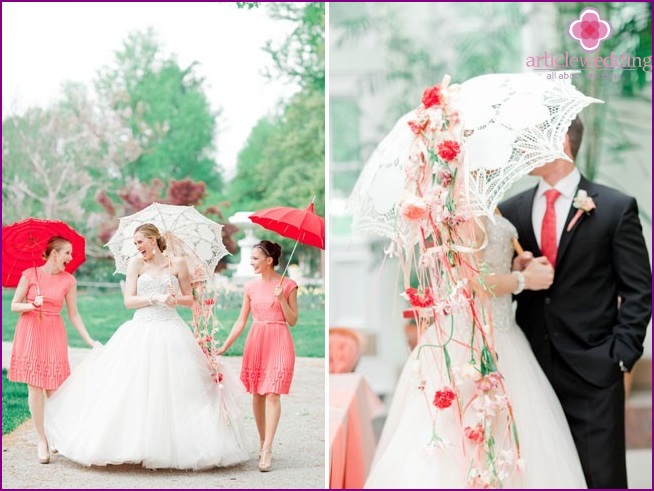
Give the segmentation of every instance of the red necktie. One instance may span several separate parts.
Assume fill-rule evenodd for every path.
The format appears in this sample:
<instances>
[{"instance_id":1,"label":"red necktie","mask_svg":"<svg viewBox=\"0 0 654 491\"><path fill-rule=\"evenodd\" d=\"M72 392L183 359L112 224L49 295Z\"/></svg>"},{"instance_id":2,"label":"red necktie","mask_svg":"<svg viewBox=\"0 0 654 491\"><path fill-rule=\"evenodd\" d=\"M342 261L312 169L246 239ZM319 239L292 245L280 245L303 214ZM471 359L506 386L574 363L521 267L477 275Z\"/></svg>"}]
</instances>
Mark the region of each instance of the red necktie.
<instances>
[{"instance_id":1,"label":"red necktie","mask_svg":"<svg viewBox=\"0 0 654 491\"><path fill-rule=\"evenodd\" d=\"M550 189L544 193L546 200L546 209L543 220L541 230L541 253L548 259L553 268L556 262L557 250L557 232L555 202L561 194L557 189Z\"/></svg>"}]
</instances>

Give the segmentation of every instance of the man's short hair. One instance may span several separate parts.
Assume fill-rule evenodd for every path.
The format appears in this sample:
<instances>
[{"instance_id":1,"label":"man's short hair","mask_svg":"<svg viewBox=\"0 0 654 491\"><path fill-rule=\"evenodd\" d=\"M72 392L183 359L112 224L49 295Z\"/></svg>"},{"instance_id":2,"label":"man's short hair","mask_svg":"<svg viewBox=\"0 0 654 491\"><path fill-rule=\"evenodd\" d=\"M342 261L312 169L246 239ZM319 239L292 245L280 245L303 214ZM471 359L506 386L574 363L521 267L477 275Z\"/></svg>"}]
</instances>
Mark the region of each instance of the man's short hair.
<instances>
[{"instance_id":1,"label":"man's short hair","mask_svg":"<svg viewBox=\"0 0 654 491\"><path fill-rule=\"evenodd\" d=\"M572 159L575 160L577 156L582 140L584 128L581 118L578 115L572 122L567 132Z\"/></svg>"}]
</instances>

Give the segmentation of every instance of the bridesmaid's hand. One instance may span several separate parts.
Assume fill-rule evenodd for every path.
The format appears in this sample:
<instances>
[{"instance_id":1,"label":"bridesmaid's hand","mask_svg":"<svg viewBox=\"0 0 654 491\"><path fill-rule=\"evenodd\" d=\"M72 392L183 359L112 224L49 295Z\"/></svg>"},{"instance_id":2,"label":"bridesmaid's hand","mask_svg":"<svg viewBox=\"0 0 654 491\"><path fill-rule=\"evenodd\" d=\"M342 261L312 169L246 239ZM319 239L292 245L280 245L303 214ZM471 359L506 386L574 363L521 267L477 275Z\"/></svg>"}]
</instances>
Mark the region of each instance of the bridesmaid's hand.
<instances>
[{"instance_id":1,"label":"bridesmaid's hand","mask_svg":"<svg viewBox=\"0 0 654 491\"><path fill-rule=\"evenodd\" d=\"M41 295L37 295L32 303L35 307L39 308L43 305L44 297Z\"/></svg>"},{"instance_id":2,"label":"bridesmaid's hand","mask_svg":"<svg viewBox=\"0 0 654 491\"><path fill-rule=\"evenodd\" d=\"M283 298L283 290L282 286L278 285L277 285L274 290L273 294L276 299L281 302Z\"/></svg>"},{"instance_id":3,"label":"bridesmaid's hand","mask_svg":"<svg viewBox=\"0 0 654 491\"><path fill-rule=\"evenodd\" d=\"M216 353L217 355L221 355L225 353L227 350L227 348L223 345L216 349Z\"/></svg>"}]
</instances>

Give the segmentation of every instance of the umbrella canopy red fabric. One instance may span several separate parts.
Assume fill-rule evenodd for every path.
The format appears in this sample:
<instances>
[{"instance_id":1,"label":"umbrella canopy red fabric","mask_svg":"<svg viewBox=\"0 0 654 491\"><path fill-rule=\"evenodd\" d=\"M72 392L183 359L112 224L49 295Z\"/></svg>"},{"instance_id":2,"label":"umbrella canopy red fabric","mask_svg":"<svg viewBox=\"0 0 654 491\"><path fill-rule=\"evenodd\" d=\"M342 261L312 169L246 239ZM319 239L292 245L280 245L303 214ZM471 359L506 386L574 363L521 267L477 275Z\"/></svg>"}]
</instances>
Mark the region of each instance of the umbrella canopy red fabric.
<instances>
[{"instance_id":1,"label":"umbrella canopy red fabric","mask_svg":"<svg viewBox=\"0 0 654 491\"><path fill-rule=\"evenodd\" d=\"M314 213L314 204L312 203L305 209L299 209L291 207L274 207L260 210L249 216L251 220L268 230L273 231L287 238L299 241L300 243L318 248L325 249L325 223L323 218Z\"/></svg>"},{"instance_id":2,"label":"umbrella canopy red fabric","mask_svg":"<svg viewBox=\"0 0 654 491\"><path fill-rule=\"evenodd\" d=\"M65 223L60 221L30 218L2 227L2 287L17 287L23 271L31 267L41 266L46 262L41 258L49 239L54 236L59 235L71 242L73 250L73 259L66 267L66 271L71 273L84 263L86 258L85 251L85 241L84 237Z\"/></svg>"}]
</instances>

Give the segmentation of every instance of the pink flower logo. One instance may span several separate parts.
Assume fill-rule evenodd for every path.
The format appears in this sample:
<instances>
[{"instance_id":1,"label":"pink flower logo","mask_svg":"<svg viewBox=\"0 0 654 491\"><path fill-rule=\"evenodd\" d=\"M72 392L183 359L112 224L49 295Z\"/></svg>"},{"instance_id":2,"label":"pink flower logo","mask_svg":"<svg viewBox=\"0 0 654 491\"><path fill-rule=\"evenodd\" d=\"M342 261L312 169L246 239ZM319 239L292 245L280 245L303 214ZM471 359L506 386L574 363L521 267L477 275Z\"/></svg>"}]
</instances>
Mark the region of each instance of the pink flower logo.
<instances>
[{"instance_id":1,"label":"pink flower logo","mask_svg":"<svg viewBox=\"0 0 654 491\"><path fill-rule=\"evenodd\" d=\"M588 7L581 12L579 19L570 23L568 31L570 37L580 42L581 46L585 51L592 52L599 48L600 42L608 38L611 34L612 29L610 23L601 19L598 11L592 7Z\"/></svg>"}]
</instances>

